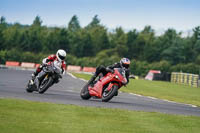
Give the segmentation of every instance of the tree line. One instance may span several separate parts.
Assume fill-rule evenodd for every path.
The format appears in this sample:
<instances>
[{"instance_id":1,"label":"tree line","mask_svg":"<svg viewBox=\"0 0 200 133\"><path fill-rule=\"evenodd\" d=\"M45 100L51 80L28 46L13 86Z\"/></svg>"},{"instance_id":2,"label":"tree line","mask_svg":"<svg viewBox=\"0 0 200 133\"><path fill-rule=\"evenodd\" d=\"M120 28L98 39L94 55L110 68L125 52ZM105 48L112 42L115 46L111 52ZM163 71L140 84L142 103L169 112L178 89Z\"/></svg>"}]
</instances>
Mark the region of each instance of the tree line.
<instances>
[{"instance_id":1,"label":"tree line","mask_svg":"<svg viewBox=\"0 0 200 133\"><path fill-rule=\"evenodd\" d=\"M75 14L69 22L66 27L49 27L42 25L42 19L37 15L31 25L24 25L17 23L12 24L7 22L5 17L0 17L0 63L3 64L8 60L33 62L40 63L43 58L50 54L55 53L58 49L62 49L66 50L68 54L66 60L67 64L75 65L88 66L109 65L120 60L123 56L131 59L131 71L135 74L143 76L151 69L156 69L167 72L178 71L200 74L200 26L194 27L192 35L186 37L182 37L182 33L170 28L165 31L162 35L156 36L155 31L151 26L145 26L143 30L139 31L136 28L125 32L122 27L117 27L111 31L101 23L97 15L93 17L91 22L86 27L81 27L77 16Z\"/></svg>"}]
</instances>

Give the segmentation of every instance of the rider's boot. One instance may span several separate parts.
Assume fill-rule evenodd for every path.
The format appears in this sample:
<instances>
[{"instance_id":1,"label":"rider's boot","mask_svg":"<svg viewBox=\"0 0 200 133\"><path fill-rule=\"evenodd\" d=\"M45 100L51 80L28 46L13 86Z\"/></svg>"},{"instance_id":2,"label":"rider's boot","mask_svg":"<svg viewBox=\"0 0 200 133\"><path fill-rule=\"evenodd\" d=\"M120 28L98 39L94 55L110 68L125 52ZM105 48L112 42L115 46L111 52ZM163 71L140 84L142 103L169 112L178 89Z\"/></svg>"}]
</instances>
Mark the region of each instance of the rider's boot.
<instances>
[{"instance_id":1,"label":"rider's boot","mask_svg":"<svg viewBox=\"0 0 200 133\"><path fill-rule=\"evenodd\" d=\"M35 73L32 73L32 76L31 74L33 81L35 78L38 74L38 72L33 72Z\"/></svg>"},{"instance_id":2,"label":"rider's boot","mask_svg":"<svg viewBox=\"0 0 200 133\"><path fill-rule=\"evenodd\" d=\"M32 75L32 80L36 80L35 79L39 72L40 73L41 72L43 65L40 65Z\"/></svg>"},{"instance_id":3,"label":"rider's boot","mask_svg":"<svg viewBox=\"0 0 200 133\"><path fill-rule=\"evenodd\" d=\"M99 67L97 67L96 71L89 81L88 80L88 84L91 84L92 87L94 84L94 82L96 78L101 72L101 66Z\"/></svg>"},{"instance_id":4,"label":"rider's boot","mask_svg":"<svg viewBox=\"0 0 200 133\"><path fill-rule=\"evenodd\" d=\"M32 72L30 83L33 84L34 84L34 81L37 75L36 76L36 72L34 72L33 74Z\"/></svg>"},{"instance_id":5,"label":"rider's boot","mask_svg":"<svg viewBox=\"0 0 200 133\"><path fill-rule=\"evenodd\" d=\"M96 73L95 73L88 82L88 84L94 85L94 82L97 76Z\"/></svg>"}]
</instances>

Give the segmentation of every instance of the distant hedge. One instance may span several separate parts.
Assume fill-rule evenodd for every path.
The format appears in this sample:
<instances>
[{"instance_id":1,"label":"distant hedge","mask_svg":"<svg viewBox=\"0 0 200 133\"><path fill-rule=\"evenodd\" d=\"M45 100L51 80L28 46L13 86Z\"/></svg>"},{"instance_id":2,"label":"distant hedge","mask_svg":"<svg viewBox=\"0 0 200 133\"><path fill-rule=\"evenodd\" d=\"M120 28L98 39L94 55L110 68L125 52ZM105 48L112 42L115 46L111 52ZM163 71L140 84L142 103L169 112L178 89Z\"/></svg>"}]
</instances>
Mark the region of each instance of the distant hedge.
<instances>
[{"instance_id":1,"label":"distant hedge","mask_svg":"<svg viewBox=\"0 0 200 133\"><path fill-rule=\"evenodd\" d=\"M132 73L143 77L147 74L149 70L153 69L156 70L160 70L163 72L183 72L188 73L199 74L200 72L200 65L194 64L195 63L182 64L172 65L167 61L163 60L163 61L153 63L149 63L145 61L141 61L131 60L131 64L130 68ZM114 55L110 56L110 57L106 54L104 54L108 51L104 51L96 56L97 57L88 57L78 58L74 56L68 54L66 58L66 61L67 65L78 65L83 67L84 66L89 66L96 67L100 65L106 65L104 66L110 65L114 63L119 61L120 59L118 56ZM17 50L14 49L7 51L8 50L0 51L0 64L5 64L6 61L11 61L28 62L41 63L42 59L46 57L51 54L44 54L40 53L36 54L29 52L24 52Z\"/></svg>"}]
</instances>

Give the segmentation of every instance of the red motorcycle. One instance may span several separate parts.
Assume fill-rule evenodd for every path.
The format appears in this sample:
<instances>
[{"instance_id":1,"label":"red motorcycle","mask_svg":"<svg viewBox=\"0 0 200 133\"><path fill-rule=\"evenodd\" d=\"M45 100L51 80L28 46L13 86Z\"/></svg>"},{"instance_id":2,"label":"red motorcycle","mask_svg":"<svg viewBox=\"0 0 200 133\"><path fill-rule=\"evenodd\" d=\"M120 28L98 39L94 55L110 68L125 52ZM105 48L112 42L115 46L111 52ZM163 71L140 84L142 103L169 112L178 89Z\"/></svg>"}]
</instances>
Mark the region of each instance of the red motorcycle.
<instances>
[{"instance_id":1,"label":"red motorcycle","mask_svg":"<svg viewBox=\"0 0 200 133\"><path fill-rule=\"evenodd\" d=\"M125 70L122 68L115 68L113 74L112 72L108 72L105 76L100 76L93 82L95 83L91 83L91 81L88 81L88 82L82 89L80 93L81 98L85 100L87 100L91 98L92 97L94 97L102 99L103 102L107 102L113 98L113 97L118 95L118 89L119 89L128 82L127 81L125 74Z\"/></svg>"}]
</instances>

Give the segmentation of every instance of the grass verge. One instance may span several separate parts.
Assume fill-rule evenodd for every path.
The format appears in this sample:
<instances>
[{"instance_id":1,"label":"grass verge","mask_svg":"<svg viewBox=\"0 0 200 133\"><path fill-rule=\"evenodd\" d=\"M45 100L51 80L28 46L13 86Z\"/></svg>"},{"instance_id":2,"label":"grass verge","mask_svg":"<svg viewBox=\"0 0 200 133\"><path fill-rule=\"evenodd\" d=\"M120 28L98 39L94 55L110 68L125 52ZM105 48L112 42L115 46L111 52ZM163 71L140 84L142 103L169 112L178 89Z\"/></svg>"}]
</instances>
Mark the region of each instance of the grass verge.
<instances>
[{"instance_id":1,"label":"grass verge","mask_svg":"<svg viewBox=\"0 0 200 133\"><path fill-rule=\"evenodd\" d=\"M165 99L177 102L185 103L189 104L193 104L199 106L200 106L200 95L199 97L200 92L200 88L196 88L188 86L181 85L168 82L156 81L138 80L136 80L130 79L130 83L127 86L120 89L121 91L126 92L140 94L145 96L149 96L156 97L161 99ZM91 75L78 73L73 73L73 75L77 77L86 79L86 80L90 79Z\"/></svg>"},{"instance_id":2,"label":"grass verge","mask_svg":"<svg viewBox=\"0 0 200 133\"><path fill-rule=\"evenodd\" d=\"M83 107L71 105L67 105L48 103L35 102L29 101L10 99L0 99L0 133L46 133L44 132L52 133L196 133L200 131L200 118L193 116L171 115L166 114L134 111L129 111L117 109L111 109L88 107Z\"/></svg>"}]
</instances>

